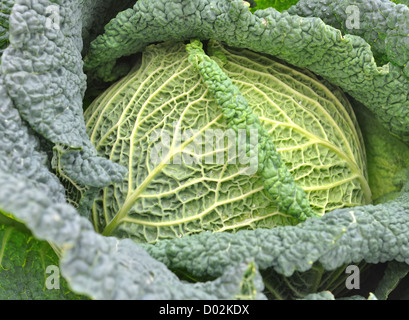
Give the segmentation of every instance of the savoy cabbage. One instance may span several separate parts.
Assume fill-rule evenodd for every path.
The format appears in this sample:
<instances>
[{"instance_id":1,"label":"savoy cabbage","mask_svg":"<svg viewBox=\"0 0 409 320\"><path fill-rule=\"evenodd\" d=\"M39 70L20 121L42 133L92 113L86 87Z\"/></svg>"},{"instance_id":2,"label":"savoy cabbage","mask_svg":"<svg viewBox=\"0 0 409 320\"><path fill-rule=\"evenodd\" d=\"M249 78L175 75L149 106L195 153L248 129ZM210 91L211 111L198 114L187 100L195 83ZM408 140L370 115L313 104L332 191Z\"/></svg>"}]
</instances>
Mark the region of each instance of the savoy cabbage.
<instances>
[{"instance_id":1,"label":"savoy cabbage","mask_svg":"<svg viewBox=\"0 0 409 320\"><path fill-rule=\"evenodd\" d=\"M104 234L132 238L139 242L155 242L160 239L198 233L204 230L215 231L237 230L241 228L271 228L277 225L286 225L339 208L367 204L372 200L367 180L365 155L362 138L350 104L339 89L329 88L302 70L298 71L266 57L246 51L223 47L220 43L210 41L206 48L225 61L219 75L225 73L238 86L230 99L227 94L229 90L223 87L220 96L226 106L241 98L244 105L249 101L258 114L249 109L248 117L254 117L255 126L246 132L257 148L248 148L253 154L245 159L245 131L240 137L238 118L242 116L221 108L194 67L183 43L166 43L150 46L144 51L142 62L131 72L94 101L85 112L85 119L91 141L100 153L129 169L127 177L120 183L113 184L103 189L93 198L92 215L96 229ZM226 149L224 138L232 144ZM239 149L234 142L240 139Z\"/></svg>"},{"instance_id":2,"label":"savoy cabbage","mask_svg":"<svg viewBox=\"0 0 409 320\"><path fill-rule=\"evenodd\" d=\"M357 296L345 287L346 266L358 265L369 289L361 293L364 298L407 298L407 289L394 290L409 272L409 204L407 183L409 122L407 93L409 88L408 6L386 0L330 1L300 0L283 7L281 1L208 0L128 0L118 1L86 0L33 1L15 0L0 3L0 299L332 299ZM232 161L227 152L196 152L205 140L205 131L255 134L256 140L247 137L233 143L245 161ZM50 283L50 270L63 276ZM207 156L215 157L209 164L201 160ZM219 151L230 151L222 144ZM383 278L372 277L381 271Z\"/></svg>"}]
</instances>

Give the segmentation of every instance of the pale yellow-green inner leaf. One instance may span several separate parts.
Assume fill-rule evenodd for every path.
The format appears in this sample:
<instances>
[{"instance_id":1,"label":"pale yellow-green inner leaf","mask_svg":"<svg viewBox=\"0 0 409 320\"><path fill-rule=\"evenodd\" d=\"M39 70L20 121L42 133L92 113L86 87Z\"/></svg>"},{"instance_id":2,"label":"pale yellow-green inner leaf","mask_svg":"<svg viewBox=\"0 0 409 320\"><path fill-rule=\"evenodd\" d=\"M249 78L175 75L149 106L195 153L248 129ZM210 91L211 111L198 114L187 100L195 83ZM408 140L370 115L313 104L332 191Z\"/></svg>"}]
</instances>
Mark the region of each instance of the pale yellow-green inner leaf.
<instances>
[{"instance_id":1,"label":"pale yellow-green inner leaf","mask_svg":"<svg viewBox=\"0 0 409 320\"><path fill-rule=\"evenodd\" d=\"M294 219L283 214L265 196L262 182L257 175L246 175L246 166L229 153L227 129L221 111L192 65L187 60L184 44L162 44L151 46L145 51L141 65L99 97L86 112L88 133L100 154L129 168L129 174L123 182L104 188L93 204L93 220L98 231L104 234L131 238L139 242L155 242L161 239L179 237L204 231L233 231L243 228L266 228L296 223ZM350 104L338 89L326 86L312 75L290 67L264 56L244 50L224 48L214 41L215 49L228 57L222 68L236 85L260 118L297 183L306 191L312 207L319 215L337 208L359 205L370 202L370 193L366 178L365 156L362 139ZM208 149L207 132L216 133L213 148ZM164 136L169 142L163 144Z\"/></svg>"}]
</instances>

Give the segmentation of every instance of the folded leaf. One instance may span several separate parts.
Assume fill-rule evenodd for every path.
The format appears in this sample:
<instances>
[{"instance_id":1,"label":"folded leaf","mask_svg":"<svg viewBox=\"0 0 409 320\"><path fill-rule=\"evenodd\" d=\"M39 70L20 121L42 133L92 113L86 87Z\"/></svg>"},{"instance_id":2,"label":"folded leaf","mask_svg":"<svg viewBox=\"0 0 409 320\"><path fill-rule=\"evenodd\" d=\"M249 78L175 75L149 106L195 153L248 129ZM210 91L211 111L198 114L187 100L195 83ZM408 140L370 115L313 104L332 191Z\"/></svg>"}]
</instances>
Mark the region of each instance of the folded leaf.
<instances>
[{"instance_id":1,"label":"folded leaf","mask_svg":"<svg viewBox=\"0 0 409 320\"><path fill-rule=\"evenodd\" d=\"M39 187L44 189L49 198L57 202L62 202L65 198L65 191L56 176L49 171L49 162L46 153L41 151L41 147L40 140L21 118L18 112L13 106L12 102L8 95L4 85L2 76L0 76L0 99L1 103L0 108L0 170L7 172L12 172L17 175L23 175L28 179L35 182Z\"/></svg>"},{"instance_id":2,"label":"folded leaf","mask_svg":"<svg viewBox=\"0 0 409 320\"><path fill-rule=\"evenodd\" d=\"M15 177L0 171L0 183L6 191L0 194L0 210L9 214L13 214L17 219L26 223L37 239L49 241L60 248L62 257L60 266L62 274L74 292L96 299L230 299L242 297L257 299L265 298L261 293L263 286L261 278L253 264L246 262L233 265L225 272L223 276L211 282L191 284L182 282L160 262L154 259L129 239L121 240L111 237L106 237L96 234L88 220L79 216L73 207L63 203L54 203L39 189L22 177Z\"/></svg>"},{"instance_id":3,"label":"folded leaf","mask_svg":"<svg viewBox=\"0 0 409 320\"><path fill-rule=\"evenodd\" d=\"M82 16L82 33L83 47L82 54L86 53L88 49L89 43L96 38L99 34L103 33L105 24L109 22L118 12L122 11L131 6L137 1L133 0L85 0L83 5L81 14Z\"/></svg>"},{"instance_id":4,"label":"folded leaf","mask_svg":"<svg viewBox=\"0 0 409 320\"><path fill-rule=\"evenodd\" d=\"M274 145L269 134L262 124L259 118L242 94L239 89L219 66L216 62L209 57L203 50L203 46L201 42L196 40L186 47L189 54L189 60L198 70L213 96L215 97L217 104L221 106L224 118L226 119L227 127L237 133L241 127L245 129L248 135L257 133L257 151L252 148L250 139L246 139L245 144L245 149L250 155L251 160L256 158L258 164L257 173L261 175L265 191L273 203L277 203L278 207L286 213L299 219L304 220L309 217L316 215L310 206L308 199L305 192L302 187L296 184L294 178L288 170L280 155Z\"/></svg>"},{"instance_id":5,"label":"folded leaf","mask_svg":"<svg viewBox=\"0 0 409 320\"><path fill-rule=\"evenodd\" d=\"M81 16L78 6L82 6L81 1L72 1L69 5L64 1L59 2L44 1L37 3L22 1L16 1L9 19L10 28L9 33L10 46L4 51L2 58L1 71L4 76L4 85L10 98L24 120L28 122L33 130L56 145L62 145L69 155L63 156L61 162L65 170L60 174L67 175L77 182L96 187L101 187L113 182L122 180L126 170L97 155L87 136L82 111L82 101L86 86L86 78L82 70L82 61ZM106 174L100 175L101 171Z\"/></svg>"},{"instance_id":6,"label":"folded leaf","mask_svg":"<svg viewBox=\"0 0 409 320\"><path fill-rule=\"evenodd\" d=\"M393 201L375 206L369 205L355 208L334 210L320 218L311 218L296 226L277 227L273 229L260 229L252 231L239 231L235 234L219 233L203 233L178 239L160 241L155 245L148 245L144 246L153 257L165 263L169 268L181 270L198 277L215 277L221 274L231 263L237 263L243 259L253 259L261 271L271 267L277 272L287 277L292 275L296 271L304 272L311 269L315 263L319 263L326 270L333 270L345 264L357 263L364 261L374 264L393 260L409 263L409 193L405 194Z\"/></svg>"},{"instance_id":7,"label":"folded leaf","mask_svg":"<svg viewBox=\"0 0 409 320\"><path fill-rule=\"evenodd\" d=\"M409 26L404 22L409 20L409 8L403 5L397 5L391 1L379 0L359 0L355 1L333 0L330 1L326 0L300 0L297 4L288 9L288 13L305 17L315 17L320 18L327 24L338 29L344 34L350 34L359 36L365 40L370 46L379 64L390 62L404 68L409 61Z\"/></svg>"}]
</instances>

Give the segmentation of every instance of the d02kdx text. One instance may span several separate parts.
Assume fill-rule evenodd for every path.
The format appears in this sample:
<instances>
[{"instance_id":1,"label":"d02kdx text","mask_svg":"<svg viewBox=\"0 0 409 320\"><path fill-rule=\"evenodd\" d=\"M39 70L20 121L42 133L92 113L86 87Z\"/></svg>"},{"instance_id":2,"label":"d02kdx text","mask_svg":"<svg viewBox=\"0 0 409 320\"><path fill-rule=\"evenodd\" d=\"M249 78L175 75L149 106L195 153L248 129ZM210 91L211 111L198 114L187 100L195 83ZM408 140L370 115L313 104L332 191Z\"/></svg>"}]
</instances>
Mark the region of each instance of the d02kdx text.
<instances>
[{"instance_id":1,"label":"d02kdx text","mask_svg":"<svg viewBox=\"0 0 409 320\"><path fill-rule=\"evenodd\" d=\"M203 312L203 314L236 314L234 315L241 314L249 314L249 313L248 309L249 305L204 305Z\"/></svg>"}]
</instances>

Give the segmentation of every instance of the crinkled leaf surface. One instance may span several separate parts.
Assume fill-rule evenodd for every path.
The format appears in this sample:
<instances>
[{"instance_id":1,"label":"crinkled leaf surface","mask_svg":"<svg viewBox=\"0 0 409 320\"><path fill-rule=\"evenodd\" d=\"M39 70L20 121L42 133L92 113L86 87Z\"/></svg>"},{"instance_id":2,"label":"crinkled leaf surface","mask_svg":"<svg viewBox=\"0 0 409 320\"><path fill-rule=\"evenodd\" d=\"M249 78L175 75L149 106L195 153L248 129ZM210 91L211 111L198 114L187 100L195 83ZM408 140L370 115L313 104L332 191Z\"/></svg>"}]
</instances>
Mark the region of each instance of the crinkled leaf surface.
<instances>
[{"instance_id":1,"label":"crinkled leaf surface","mask_svg":"<svg viewBox=\"0 0 409 320\"><path fill-rule=\"evenodd\" d=\"M96 38L99 34L103 33L104 28L105 24L109 22L118 12L122 11L131 6L137 1L134 0L85 0L82 12L82 35L83 47L82 54L86 53L88 49L89 43Z\"/></svg>"},{"instance_id":2,"label":"crinkled leaf surface","mask_svg":"<svg viewBox=\"0 0 409 320\"><path fill-rule=\"evenodd\" d=\"M286 276L290 276L296 271L305 271L311 269L314 263L319 263L327 270L333 270L345 264L364 262L376 263L394 260L401 262L409 263L409 238L408 234L409 222L409 196L406 192L396 200L375 206L370 205L348 209L337 209L319 218L311 218L303 223L296 226L277 227L273 229L260 229L252 231L240 231L234 234L222 233L203 233L186 237L182 239L164 240L152 245L145 246L153 257L165 263L171 268L185 270L191 274L199 276L217 276L233 261L237 262L252 257L261 270L271 267L277 272ZM194 263L199 257L203 263L199 264Z\"/></svg>"},{"instance_id":3,"label":"crinkled leaf surface","mask_svg":"<svg viewBox=\"0 0 409 320\"><path fill-rule=\"evenodd\" d=\"M262 286L261 280L254 266L246 264L236 265L222 277L213 282L191 285L180 283L176 276L172 273L162 264L154 260L129 240L118 241L114 238L107 238L95 233L85 219L79 217L73 208L64 204L54 204L37 189L29 186L30 184L8 175L0 175L1 184L8 191L2 194L0 201L2 211L11 212L20 220L26 222L37 238L54 242L63 248L63 259L61 263L62 273L76 293L85 294L92 298L99 299L140 299L144 298L163 299L231 299L237 296L244 296L248 298L263 298L260 294ZM249 273L253 275L248 279L242 277Z\"/></svg>"},{"instance_id":4,"label":"crinkled leaf surface","mask_svg":"<svg viewBox=\"0 0 409 320\"><path fill-rule=\"evenodd\" d=\"M81 148L84 143L84 135L81 131L81 101L85 88L85 77L82 72L80 33L77 26L73 30L69 30L72 26L81 25L78 20L78 10L74 11L63 12L58 5L52 6L51 2L42 1L35 5L22 1L16 1L10 19L10 40L11 44L4 54L2 64L2 71L5 76L5 82L9 94L24 119L28 121L34 129L55 143L61 143L73 148ZM55 10L55 14L60 20L48 20L46 12ZM73 14L70 22L68 13Z\"/></svg>"},{"instance_id":5,"label":"crinkled leaf surface","mask_svg":"<svg viewBox=\"0 0 409 320\"><path fill-rule=\"evenodd\" d=\"M259 297L253 290L241 292L243 288L261 288L260 283L256 281L250 286L247 281L258 277L251 261L235 267L234 262L243 261L249 257L257 257L256 264L260 263L262 267L272 266L286 274L290 274L294 269L301 270L309 269L311 261L319 260L329 269L342 263L364 259L374 262L394 259L407 262L408 243L407 196L384 205L364 207L353 209L354 215L345 209L325 216L322 220L314 219L301 226L264 230L242 232L235 234L216 234L204 233L197 237L185 237L186 245L181 244L181 239L163 243L162 249L156 252L157 256L169 265L178 265L199 275L228 273L218 280L201 285L189 285L181 282L161 263L146 255L144 251L138 250L130 240L119 240L96 235L88 221L79 217L72 207L57 201L51 190L58 190L57 185L46 191L46 186L57 181L46 173L48 169L44 154L37 150L29 151L36 143L22 119L10 121L3 117L0 121L1 125L0 132L18 136L25 141L17 140L22 154L31 154L28 162L12 155L18 162L13 165L4 153L0 157L0 184L2 188L0 195L0 207L3 212L13 213L16 218L27 223L36 237L60 244L65 253L62 271L74 290L94 298L221 298L214 295L220 292L223 297L240 294ZM17 114L8 109L12 104L5 89L0 84L0 91L2 103L1 111L15 119ZM227 20L219 19L220 26L231 27ZM232 270L244 271L244 278ZM401 121L396 113L391 112L391 118L397 117L397 121ZM391 80L391 88L400 84ZM2 147L6 140L0 134ZM198 252L205 253L203 257L198 258ZM190 26L183 23L181 30ZM15 126L13 130L2 125ZM154 277L149 273L155 269ZM40 7L45 1L38 1ZM211 11L208 16L216 16ZM24 39L24 31L19 36ZM161 19L166 25L167 19ZM219 284L225 284L221 290Z\"/></svg>"},{"instance_id":6,"label":"crinkled leaf surface","mask_svg":"<svg viewBox=\"0 0 409 320\"><path fill-rule=\"evenodd\" d=\"M322 19L325 23L338 29L344 34L357 35L366 41L370 46L378 65L387 64L391 74L384 78L386 88L368 92L374 97L366 103L367 95L351 93L356 99L366 105L378 118L386 128L396 134L401 139L406 140L406 134L408 119L408 115L406 111L407 91L406 87L409 76L409 29L409 8L405 5L382 0L334 1L302 0L288 10L289 13L306 17L317 17ZM398 86L393 91L391 85ZM379 104L383 100L383 105Z\"/></svg>"},{"instance_id":7,"label":"crinkled leaf surface","mask_svg":"<svg viewBox=\"0 0 409 320\"><path fill-rule=\"evenodd\" d=\"M130 237L139 242L149 242L196 233L203 231L233 231L242 228L270 227L293 223L288 210L296 202L294 189L288 189L290 194L275 203L276 189L286 191L291 182L307 194L317 215L337 208L365 204L371 200L365 176L365 155L360 134L348 102L338 89L331 89L304 71L293 69L270 58L244 50L237 50L212 42L207 45L217 57L224 57L223 70L243 96L260 119L261 126L265 126L265 139L273 143L281 153L273 155L285 166L278 174L270 165L270 159L262 160L274 146L258 144L257 164L239 160L241 147L236 148L237 134L226 144L229 131L223 111L189 60L183 43L170 43L150 46L144 53L142 63L126 77L114 85L96 100L85 113L89 135L100 154L119 164L129 167L128 177L122 182L107 187L96 197L92 208L94 224L102 234ZM238 121L241 116L239 112L232 119L232 125L245 128L246 124ZM257 172L260 168L273 182L265 184ZM219 92L225 101L229 90ZM255 133L246 128L247 137ZM270 185L273 190L269 193L264 189ZM308 216L305 207L300 214ZM290 171L291 175L284 175L284 170Z\"/></svg>"},{"instance_id":8,"label":"crinkled leaf surface","mask_svg":"<svg viewBox=\"0 0 409 320\"><path fill-rule=\"evenodd\" d=\"M9 19L9 36L10 44L3 54L2 58L1 71L4 76L4 85L10 98L24 120L28 122L32 129L48 140L55 144L65 146L58 149L67 151L61 157L60 173L67 176L78 183L98 187L102 187L114 181L121 180L126 170L102 158L98 157L87 136L82 113L82 99L84 95L86 83L86 78L82 70L82 59L81 52L82 48L81 29L82 1L62 1L58 2L42 1L33 2L21 1L16 1Z\"/></svg>"},{"instance_id":9,"label":"crinkled leaf surface","mask_svg":"<svg viewBox=\"0 0 409 320\"><path fill-rule=\"evenodd\" d=\"M62 249L61 272L74 292L85 295L94 299L231 299L244 296L248 298L259 299L265 297L260 293L263 287L261 279L254 264L248 262L234 265L221 277L212 282L192 284L182 282L160 262L153 259L143 250L137 247L133 241L106 237L96 234L88 220L79 216L73 207L63 203L54 203L31 183L22 177L18 178L0 171L0 184L5 188L5 192L0 195L0 210L9 214L11 213L18 219L25 222L36 238L52 242Z\"/></svg>"},{"instance_id":10,"label":"crinkled leaf surface","mask_svg":"<svg viewBox=\"0 0 409 320\"><path fill-rule=\"evenodd\" d=\"M40 142L33 132L25 123L21 118L18 112L14 107L3 84L3 79L0 75L0 99L1 103L0 108L0 143L0 170L18 175L23 175L28 179L36 182L39 187L43 189L45 194L51 199L57 202L62 202L65 198L65 191L57 178L49 170L47 155L40 150Z\"/></svg>"},{"instance_id":11,"label":"crinkled leaf surface","mask_svg":"<svg viewBox=\"0 0 409 320\"><path fill-rule=\"evenodd\" d=\"M350 1L338 0L332 1L312 0L302 0L288 10L289 14L294 14L305 17L316 17L320 18L327 24L341 30L343 34L350 34L357 35L366 40L370 46L378 62L382 64L390 61L394 64L404 68L409 61L409 25L404 22L409 20L409 9L403 5L397 5L391 1L379 0L366 0Z\"/></svg>"},{"instance_id":12,"label":"crinkled leaf surface","mask_svg":"<svg viewBox=\"0 0 409 320\"><path fill-rule=\"evenodd\" d=\"M139 0L133 8L122 12L106 26L106 32L93 41L85 61L85 66L91 76L103 78L111 76L117 58L142 51L146 45L153 42L170 40L205 39L214 39L224 41L229 45L266 53L279 57L294 65L307 68L336 85L367 106L388 129L404 141L409 141L409 115L407 106L409 87L404 68L393 63L378 66L375 62L373 53L369 44L361 37L347 34L343 35L341 31L326 24L320 19L315 17L302 17L285 12L281 13L271 8L257 11L252 14L241 0L230 1L200 0L187 1ZM394 23L404 16L396 7L390 7L390 17ZM408 8L402 5L400 9Z\"/></svg>"},{"instance_id":13,"label":"crinkled leaf surface","mask_svg":"<svg viewBox=\"0 0 409 320\"><path fill-rule=\"evenodd\" d=\"M61 273L68 282L70 288L76 293L96 299L230 299L243 297L260 299L265 297L261 294L263 285L256 267L250 260L234 266L222 277L212 282L193 284L183 283L161 263L152 258L132 241L105 237L96 233L88 220L80 216L76 210L65 202L63 190L57 179L49 170L44 154L39 151L38 140L14 108L6 93L0 76L0 98L3 102L0 117L1 144L0 163L0 184L2 188L0 195L0 211L7 216L25 224L36 239L47 241L61 250L62 259L60 265ZM4 290L14 290L17 283L10 281ZM19 272L18 265L16 263L14 272ZM37 291L39 289L35 286L29 290ZM3 236L4 242L11 238ZM7 247L3 246L3 256ZM23 255L18 258L24 259Z\"/></svg>"},{"instance_id":14,"label":"crinkled leaf surface","mask_svg":"<svg viewBox=\"0 0 409 320\"><path fill-rule=\"evenodd\" d=\"M264 192L271 202L276 204L278 208L288 215L296 217L301 221L315 215L309 203L305 191L295 180L283 161L270 136L256 113L247 101L238 88L214 60L209 57L203 50L203 44L197 40L193 40L187 47L190 62L194 65L216 102L221 108L223 116L227 126L225 130L230 130L238 136L244 127L249 137L244 142L236 141L237 146L241 145L250 156L249 162L251 167L253 162L257 162L257 168L254 168L254 173L260 175L260 179L263 183ZM212 48L220 56L225 54L220 49ZM227 59L226 55L222 59Z\"/></svg>"}]
</instances>

